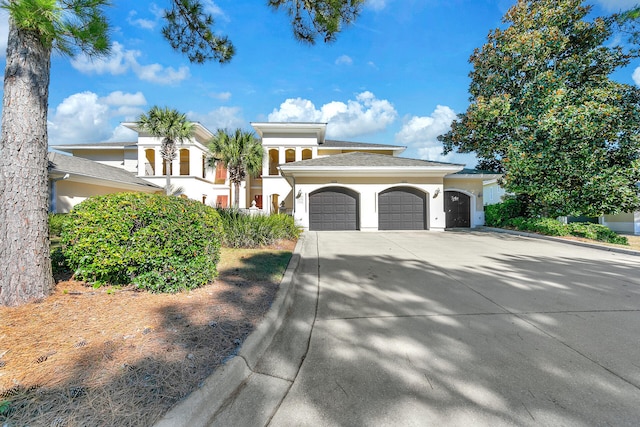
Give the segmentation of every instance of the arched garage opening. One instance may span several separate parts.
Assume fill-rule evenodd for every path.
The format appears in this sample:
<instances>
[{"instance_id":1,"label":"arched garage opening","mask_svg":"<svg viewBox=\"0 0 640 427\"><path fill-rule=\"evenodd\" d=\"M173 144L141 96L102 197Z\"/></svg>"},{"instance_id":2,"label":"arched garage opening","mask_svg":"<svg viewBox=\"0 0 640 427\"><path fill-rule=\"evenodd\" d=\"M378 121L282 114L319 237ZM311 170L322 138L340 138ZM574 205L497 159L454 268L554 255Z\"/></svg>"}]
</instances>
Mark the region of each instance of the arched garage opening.
<instances>
[{"instance_id":1,"label":"arched garage opening","mask_svg":"<svg viewBox=\"0 0 640 427\"><path fill-rule=\"evenodd\" d=\"M359 230L359 194L352 190L340 187L327 187L312 192L309 196L309 229L312 231L328 231Z\"/></svg>"},{"instance_id":2,"label":"arched garage opening","mask_svg":"<svg viewBox=\"0 0 640 427\"><path fill-rule=\"evenodd\" d=\"M381 192L378 196L378 230L423 230L427 229L427 198L425 192L411 187L394 187Z\"/></svg>"},{"instance_id":3,"label":"arched garage opening","mask_svg":"<svg viewBox=\"0 0 640 427\"><path fill-rule=\"evenodd\" d=\"M444 191L444 207L446 218L446 228L469 228L471 225L471 217L470 213L471 205L471 198L470 196L459 191Z\"/></svg>"}]
</instances>

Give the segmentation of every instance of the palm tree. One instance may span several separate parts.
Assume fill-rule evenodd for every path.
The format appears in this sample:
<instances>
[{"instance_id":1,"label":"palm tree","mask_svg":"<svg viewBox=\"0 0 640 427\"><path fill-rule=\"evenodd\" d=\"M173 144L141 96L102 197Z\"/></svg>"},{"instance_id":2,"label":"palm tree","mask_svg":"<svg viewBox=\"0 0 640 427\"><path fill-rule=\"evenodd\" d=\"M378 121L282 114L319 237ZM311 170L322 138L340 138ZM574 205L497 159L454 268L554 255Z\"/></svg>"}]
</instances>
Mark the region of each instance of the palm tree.
<instances>
[{"instance_id":1,"label":"palm tree","mask_svg":"<svg viewBox=\"0 0 640 427\"><path fill-rule=\"evenodd\" d=\"M160 153L165 163L165 171L166 179L165 194L169 195L171 190L171 184L170 180L171 170L171 162L176 158L177 154L176 142L182 143L194 136L195 126L192 122L187 120L186 115L167 107L161 108L157 106L153 106L147 114L141 114L137 122L139 130L155 137L162 138Z\"/></svg>"},{"instance_id":2,"label":"palm tree","mask_svg":"<svg viewBox=\"0 0 640 427\"><path fill-rule=\"evenodd\" d=\"M246 179L247 174L251 176L257 176L260 172L262 168L263 150L260 140L256 138L252 132L246 132L238 127L232 135L225 130L219 129L212 139L209 142L208 148L214 155L208 159L209 166L215 167L219 161L226 167L229 173L229 180L234 186L234 207L239 208L239 193L240 183Z\"/></svg>"}]
</instances>

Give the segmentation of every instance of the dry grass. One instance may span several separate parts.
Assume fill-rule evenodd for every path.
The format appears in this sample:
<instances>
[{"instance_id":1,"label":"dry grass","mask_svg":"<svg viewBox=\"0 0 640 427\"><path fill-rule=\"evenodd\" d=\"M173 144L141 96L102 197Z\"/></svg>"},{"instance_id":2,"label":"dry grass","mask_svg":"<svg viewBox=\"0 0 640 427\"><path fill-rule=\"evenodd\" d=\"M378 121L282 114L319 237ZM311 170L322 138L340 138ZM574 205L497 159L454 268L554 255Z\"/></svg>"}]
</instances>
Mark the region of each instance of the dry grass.
<instances>
[{"instance_id":1,"label":"dry grass","mask_svg":"<svg viewBox=\"0 0 640 427\"><path fill-rule=\"evenodd\" d=\"M212 284L190 292L171 295L151 294L130 289L92 288L69 279L57 282L54 293L43 301L14 308L0 308L0 421L9 426L151 426L176 402L198 386L218 366L235 353L246 336L252 331L271 305L295 242L283 242L277 247L260 250L236 250L224 249L219 267L220 277Z\"/></svg>"}]
</instances>

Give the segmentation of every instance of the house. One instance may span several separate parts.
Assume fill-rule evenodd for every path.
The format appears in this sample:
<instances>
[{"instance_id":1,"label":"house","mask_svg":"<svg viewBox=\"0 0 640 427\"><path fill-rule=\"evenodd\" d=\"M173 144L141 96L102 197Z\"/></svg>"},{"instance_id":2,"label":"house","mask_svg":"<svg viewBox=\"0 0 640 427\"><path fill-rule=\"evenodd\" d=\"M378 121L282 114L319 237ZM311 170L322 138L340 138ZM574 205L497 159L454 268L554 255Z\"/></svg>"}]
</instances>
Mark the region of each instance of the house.
<instances>
[{"instance_id":1,"label":"house","mask_svg":"<svg viewBox=\"0 0 640 427\"><path fill-rule=\"evenodd\" d=\"M263 207L267 212L283 210L290 213L304 229L315 230L443 230L447 227L475 227L484 223L482 192L482 180L497 178L497 174L489 174L463 168L463 165L398 157L407 147L331 140L325 139L327 123L250 123L261 138L265 153L260 186L252 184L250 198L264 202Z\"/></svg>"},{"instance_id":2,"label":"house","mask_svg":"<svg viewBox=\"0 0 640 427\"><path fill-rule=\"evenodd\" d=\"M162 188L145 180L141 179L121 168L98 163L87 159L53 152L48 152L48 160L50 195L50 211L57 213L68 213L72 207L89 197L117 192L131 191L153 193L162 192Z\"/></svg>"},{"instance_id":3,"label":"house","mask_svg":"<svg viewBox=\"0 0 640 427\"><path fill-rule=\"evenodd\" d=\"M209 154L206 143L214 136L209 130L196 122L194 138L182 144L177 144L178 154L170 166L171 184L172 188L187 197L218 207L228 207L230 199L230 187L228 182L226 169L220 165L214 169L209 167L206 160ZM75 157L91 160L99 164L123 169L136 178L161 189L166 185L165 164L160 154L161 139L138 131L136 123L123 123L124 126L138 132L138 139L134 142L105 142L55 145L51 148L68 153Z\"/></svg>"},{"instance_id":4,"label":"house","mask_svg":"<svg viewBox=\"0 0 640 427\"><path fill-rule=\"evenodd\" d=\"M393 145L331 140L326 138L327 123L289 123L253 122L252 126L260 138L265 151L261 175L241 183L239 208L253 207L266 213L285 212L293 215L299 225L308 230L441 230L452 227L474 227L484 224L483 181L499 178L497 174L468 169L464 165L398 157L407 147ZM219 165L214 171L207 166L207 141L214 135L202 125L196 123L196 133L193 139L178 146L179 154L170 167L172 185L182 187L186 196L210 205L226 207L233 203L233 193L225 169ZM159 152L161 140L139 132L135 123L123 123L139 133L137 142L123 143L69 144L54 146L57 150L113 167L118 167L158 187L164 186L164 163Z\"/></svg>"}]
</instances>

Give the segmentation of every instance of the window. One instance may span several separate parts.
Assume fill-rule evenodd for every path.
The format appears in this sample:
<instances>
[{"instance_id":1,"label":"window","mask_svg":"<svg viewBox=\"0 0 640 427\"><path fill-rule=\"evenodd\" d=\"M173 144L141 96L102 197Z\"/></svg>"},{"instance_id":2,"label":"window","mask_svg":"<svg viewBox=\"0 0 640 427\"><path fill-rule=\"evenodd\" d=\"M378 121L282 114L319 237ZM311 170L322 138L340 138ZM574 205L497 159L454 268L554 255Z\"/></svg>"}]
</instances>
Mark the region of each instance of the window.
<instances>
[{"instance_id":1,"label":"window","mask_svg":"<svg viewBox=\"0 0 640 427\"><path fill-rule=\"evenodd\" d=\"M190 174L189 152L189 150L187 149L182 149L179 151L180 163L180 175L184 176Z\"/></svg>"},{"instance_id":2,"label":"window","mask_svg":"<svg viewBox=\"0 0 640 427\"><path fill-rule=\"evenodd\" d=\"M155 174L155 150L153 149L146 149L145 152L146 164L145 162L144 175L147 176L154 176Z\"/></svg>"},{"instance_id":3,"label":"window","mask_svg":"<svg viewBox=\"0 0 640 427\"><path fill-rule=\"evenodd\" d=\"M287 149L285 152L285 161L286 163L290 163L295 161L295 154L296 154L294 149Z\"/></svg>"},{"instance_id":4,"label":"window","mask_svg":"<svg viewBox=\"0 0 640 427\"><path fill-rule=\"evenodd\" d=\"M278 172L277 167L279 163L279 151L276 149L272 149L270 150L269 151L269 175L278 175Z\"/></svg>"}]
</instances>

